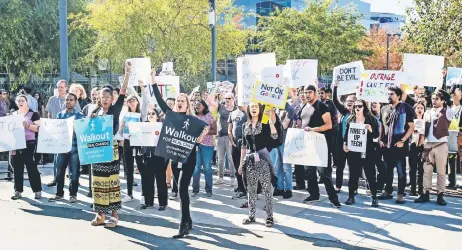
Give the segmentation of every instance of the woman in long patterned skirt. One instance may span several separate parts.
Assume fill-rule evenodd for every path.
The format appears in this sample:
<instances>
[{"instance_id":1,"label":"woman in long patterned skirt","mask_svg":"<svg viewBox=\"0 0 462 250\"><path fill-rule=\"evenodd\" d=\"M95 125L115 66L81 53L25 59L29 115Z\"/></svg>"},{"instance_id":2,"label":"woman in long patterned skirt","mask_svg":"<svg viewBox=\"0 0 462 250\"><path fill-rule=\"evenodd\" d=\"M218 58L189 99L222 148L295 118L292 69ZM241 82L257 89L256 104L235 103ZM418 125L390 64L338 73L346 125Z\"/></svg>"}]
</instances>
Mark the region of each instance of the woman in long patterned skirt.
<instances>
[{"instance_id":1,"label":"woman in long patterned skirt","mask_svg":"<svg viewBox=\"0 0 462 250\"><path fill-rule=\"evenodd\" d=\"M119 172L120 170L119 156L117 142L114 140L114 158L113 162L92 164L91 168L92 180L93 208L97 214L95 218L91 223L93 226L104 225L107 227L116 227L118 223L118 211L121 207L120 180ZM113 88L108 86L103 87L100 92L101 102L101 106L94 110L91 117L110 115L113 115L113 134L117 133L119 125L119 117L123 106L131 68L130 62L125 67L125 78L117 100L113 105ZM105 213L113 212L108 222L105 224L105 214Z\"/></svg>"}]
</instances>

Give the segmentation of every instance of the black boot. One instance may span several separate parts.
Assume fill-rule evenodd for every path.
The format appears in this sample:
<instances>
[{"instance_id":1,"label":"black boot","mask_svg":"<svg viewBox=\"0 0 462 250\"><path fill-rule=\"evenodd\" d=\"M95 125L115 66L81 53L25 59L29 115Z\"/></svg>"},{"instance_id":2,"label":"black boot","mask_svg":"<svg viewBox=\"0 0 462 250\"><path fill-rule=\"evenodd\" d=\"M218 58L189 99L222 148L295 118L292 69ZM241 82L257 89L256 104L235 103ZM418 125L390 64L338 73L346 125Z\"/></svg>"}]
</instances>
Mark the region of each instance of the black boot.
<instances>
[{"instance_id":1,"label":"black boot","mask_svg":"<svg viewBox=\"0 0 462 250\"><path fill-rule=\"evenodd\" d=\"M274 188L273 196L275 197L278 196L283 196L284 192L283 190L280 190L276 188Z\"/></svg>"},{"instance_id":2,"label":"black boot","mask_svg":"<svg viewBox=\"0 0 462 250\"><path fill-rule=\"evenodd\" d=\"M441 206L446 206L447 204L445 200L443 199L444 193L439 193L437 197L437 201L436 203Z\"/></svg>"},{"instance_id":3,"label":"black boot","mask_svg":"<svg viewBox=\"0 0 462 250\"><path fill-rule=\"evenodd\" d=\"M423 203L428 202L430 201L429 192L428 190L426 193L421 195L418 199L414 200L414 203Z\"/></svg>"},{"instance_id":4,"label":"black boot","mask_svg":"<svg viewBox=\"0 0 462 250\"><path fill-rule=\"evenodd\" d=\"M349 197L345 203L347 205L351 205L355 203L355 198L353 197Z\"/></svg>"},{"instance_id":5,"label":"black boot","mask_svg":"<svg viewBox=\"0 0 462 250\"><path fill-rule=\"evenodd\" d=\"M416 187L411 187L410 197L411 196L418 196L416 191Z\"/></svg>"},{"instance_id":6,"label":"black boot","mask_svg":"<svg viewBox=\"0 0 462 250\"><path fill-rule=\"evenodd\" d=\"M379 206L378 203L378 199L376 195L374 195L373 197L372 195L372 200L371 207L378 207Z\"/></svg>"},{"instance_id":7,"label":"black boot","mask_svg":"<svg viewBox=\"0 0 462 250\"><path fill-rule=\"evenodd\" d=\"M292 191L290 190L285 190L283 195L283 199L288 199L292 198Z\"/></svg>"},{"instance_id":8,"label":"black boot","mask_svg":"<svg viewBox=\"0 0 462 250\"><path fill-rule=\"evenodd\" d=\"M180 225L178 234L173 236L173 238L182 238L186 235L189 235L189 233L192 229L192 222L191 218L190 218L185 221L182 220L182 221Z\"/></svg>"}]
</instances>

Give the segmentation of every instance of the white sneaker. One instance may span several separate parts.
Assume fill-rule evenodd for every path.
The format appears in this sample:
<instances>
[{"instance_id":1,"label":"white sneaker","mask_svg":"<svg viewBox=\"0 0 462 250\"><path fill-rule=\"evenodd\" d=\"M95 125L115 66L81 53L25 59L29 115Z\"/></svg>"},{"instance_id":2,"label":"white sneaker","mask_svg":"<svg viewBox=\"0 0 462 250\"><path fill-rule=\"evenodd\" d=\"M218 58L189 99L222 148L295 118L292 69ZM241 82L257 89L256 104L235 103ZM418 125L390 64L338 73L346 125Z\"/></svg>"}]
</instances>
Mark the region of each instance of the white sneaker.
<instances>
[{"instance_id":1,"label":"white sneaker","mask_svg":"<svg viewBox=\"0 0 462 250\"><path fill-rule=\"evenodd\" d=\"M235 187L236 185L236 181L233 177L233 179L231 179L230 183L230 187Z\"/></svg>"},{"instance_id":2,"label":"white sneaker","mask_svg":"<svg viewBox=\"0 0 462 250\"><path fill-rule=\"evenodd\" d=\"M134 196L124 195L122 199L121 200L122 203L126 203L130 202L134 200L133 197Z\"/></svg>"},{"instance_id":3,"label":"white sneaker","mask_svg":"<svg viewBox=\"0 0 462 250\"><path fill-rule=\"evenodd\" d=\"M223 185L225 182L223 178L219 178L215 183L215 185Z\"/></svg>"},{"instance_id":4,"label":"white sneaker","mask_svg":"<svg viewBox=\"0 0 462 250\"><path fill-rule=\"evenodd\" d=\"M175 200L178 196L178 194L173 192L172 192L169 198L171 200Z\"/></svg>"}]
</instances>

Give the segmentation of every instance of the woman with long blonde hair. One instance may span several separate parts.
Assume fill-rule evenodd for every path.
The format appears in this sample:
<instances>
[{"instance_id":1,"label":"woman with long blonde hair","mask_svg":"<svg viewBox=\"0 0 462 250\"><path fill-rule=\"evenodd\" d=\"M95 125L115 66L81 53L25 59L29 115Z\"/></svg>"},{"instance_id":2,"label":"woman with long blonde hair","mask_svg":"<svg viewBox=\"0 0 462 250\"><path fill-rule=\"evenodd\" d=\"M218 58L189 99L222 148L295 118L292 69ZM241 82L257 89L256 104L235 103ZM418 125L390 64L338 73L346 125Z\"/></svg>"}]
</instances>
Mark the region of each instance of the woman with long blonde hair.
<instances>
[{"instance_id":1,"label":"woman with long blonde hair","mask_svg":"<svg viewBox=\"0 0 462 250\"><path fill-rule=\"evenodd\" d=\"M202 142L204 135L208 133L209 129L206 125L201 135L197 140L196 144L193 149L186 162L181 164L177 162L171 161L171 165L174 177L174 185L178 185L182 216L178 234L172 237L177 238L181 238L188 234L192 229L192 220L190 214L190 201L188 189L196 166L196 147ZM154 91L154 95L161 110L168 115L167 111L190 115L195 116L191 111L189 96L183 93L179 94L174 105L173 109L169 107L163 98L157 84L152 85ZM152 82L155 82L155 69L153 69L152 76Z\"/></svg>"},{"instance_id":2,"label":"woman with long blonde hair","mask_svg":"<svg viewBox=\"0 0 462 250\"><path fill-rule=\"evenodd\" d=\"M74 83L70 85L69 92L74 94L77 96L78 100L77 100L79 104L81 109L82 109L88 104L86 91L83 85Z\"/></svg>"}]
</instances>

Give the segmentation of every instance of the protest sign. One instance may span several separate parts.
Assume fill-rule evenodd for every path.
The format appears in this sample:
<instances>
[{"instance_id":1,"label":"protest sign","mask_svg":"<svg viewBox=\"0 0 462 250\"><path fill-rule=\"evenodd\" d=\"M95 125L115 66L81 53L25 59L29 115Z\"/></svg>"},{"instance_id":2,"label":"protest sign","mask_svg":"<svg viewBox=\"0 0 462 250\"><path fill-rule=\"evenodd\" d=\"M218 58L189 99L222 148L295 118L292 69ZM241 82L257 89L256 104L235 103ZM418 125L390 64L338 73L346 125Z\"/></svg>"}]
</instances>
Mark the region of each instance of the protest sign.
<instances>
[{"instance_id":1,"label":"protest sign","mask_svg":"<svg viewBox=\"0 0 462 250\"><path fill-rule=\"evenodd\" d=\"M256 80L261 80L261 70L266 67L276 66L276 59L274 53L268 53L264 54L252 55L247 55L244 57L237 58L237 76L238 98L238 106L245 106L249 104L251 100Z\"/></svg>"},{"instance_id":2,"label":"protest sign","mask_svg":"<svg viewBox=\"0 0 462 250\"><path fill-rule=\"evenodd\" d=\"M353 62L335 67L333 71L333 80L338 82L338 87L337 91L338 95L343 95L347 94L356 93L357 89L361 81L361 74L364 73L364 67L362 61Z\"/></svg>"},{"instance_id":3,"label":"protest sign","mask_svg":"<svg viewBox=\"0 0 462 250\"><path fill-rule=\"evenodd\" d=\"M446 81L446 86L451 87L449 86L456 85L461 85L462 83L462 68L457 68L449 67L447 68Z\"/></svg>"},{"instance_id":4,"label":"protest sign","mask_svg":"<svg viewBox=\"0 0 462 250\"><path fill-rule=\"evenodd\" d=\"M86 118L73 121L77 140L78 152L81 165L89 164L111 162L114 160L113 138L113 118L112 114L107 116L100 116L93 118Z\"/></svg>"},{"instance_id":5,"label":"protest sign","mask_svg":"<svg viewBox=\"0 0 462 250\"><path fill-rule=\"evenodd\" d=\"M232 82L226 81L224 81L220 83L220 87L219 89L220 93L232 93L234 88L234 84Z\"/></svg>"},{"instance_id":6,"label":"protest sign","mask_svg":"<svg viewBox=\"0 0 462 250\"><path fill-rule=\"evenodd\" d=\"M153 147L157 146L157 145L162 127L162 123L160 122L155 123L145 122L141 122L137 123L129 123L130 139L130 146L140 146Z\"/></svg>"},{"instance_id":7,"label":"protest sign","mask_svg":"<svg viewBox=\"0 0 462 250\"><path fill-rule=\"evenodd\" d=\"M152 80L151 79L151 71L152 73L151 64L151 59L149 58L130 58L132 59L127 59L125 63L130 62L132 66L129 81L129 86L139 86L138 81L138 80L142 80L145 84L150 85Z\"/></svg>"},{"instance_id":8,"label":"protest sign","mask_svg":"<svg viewBox=\"0 0 462 250\"><path fill-rule=\"evenodd\" d=\"M0 133L1 137L0 144L0 152L2 152L22 149L26 148L26 143L24 127L23 125L24 117L19 115L11 115L13 116L0 117Z\"/></svg>"},{"instance_id":9,"label":"protest sign","mask_svg":"<svg viewBox=\"0 0 462 250\"><path fill-rule=\"evenodd\" d=\"M286 64L287 68L288 78L290 88L297 88L311 84L315 85L315 81L317 78L318 60L306 59L300 60L287 60Z\"/></svg>"},{"instance_id":10,"label":"protest sign","mask_svg":"<svg viewBox=\"0 0 462 250\"><path fill-rule=\"evenodd\" d=\"M279 85L266 84L261 81L257 81L255 84L254 91L252 95L252 101L279 108L284 109L288 97L288 93L289 89L287 87Z\"/></svg>"},{"instance_id":11,"label":"protest sign","mask_svg":"<svg viewBox=\"0 0 462 250\"><path fill-rule=\"evenodd\" d=\"M207 84L207 93L210 94L216 87L218 82L209 82L205 83Z\"/></svg>"},{"instance_id":12,"label":"protest sign","mask_svg":"<svg viewBox=\"0 0 462 250\"><path fill-rule=\"evenodd\" d=\"M348 134L348 139L347 146L350 151L354 152L358 152L365 153L366 151L367 136L367 132L366 125L364 124L350 123Z\"/></svg>"},{"instance_id":13,"label":"protest sign","mask_svg":"<svg viewBox=\"0 0 462 250\"><path fill-rule=\"evenodd\" d=\"M191 92L192 93L199 92L200 88L200 86L198 86L194 88Z\"/></svg>"},{"instance_id":14,"label":"protest sign","mask_svg":"<svg viewBox=\"0 0 462 250\"><path fill-rule=\"evenodd\" d=\"M185 163L196 144L198 138L207 124L196 117L182 114L171 111L167 111L158 143L156 148L155 155L181 163Z\"/></svg>"},{"instance_id":15,"label":"protest sign","mask_svg":"<svg viewBox=\"0 0 462 250\"><path fill-rule=\"evenodd\" d=\"M413 54L404 54L403 65L403 71L406 77L405 84L411 85L426 86L441 88L443 80L442 71L443 66L444 68L444 57L440 56L429 55Z\"/></svg>"},{"instance_id":16,"label":"protest sign","mask_svg":"<svg viewBox=\"0 0 462 250\"><path fill-rule=\"evenodd\" d=\"M282 66L274 66L270 67L266 67L262 69L261 74L261 81L266 84L279 85L285 84L284 83L284 75L283 77L284 71L284 67Z\"/></svg>"},{"instance_id":17,"label":"protest sign","mask_svg":"<svg viewBox=\"0 0 462 250\"><path fill-rule=\"evenodd\" d=\"M74 116L67 119L54 119L40 118L40 127L38 135L37 153L52 154L65 153L70 152L72 148L73 128Z\"/></svg>"},{"instance_id":18,"label":"protest sign","mask_svg":"<svg viewBox=\"0 0 462 250\"><path fill-rule=\"evenodd\" d=\"M328 167L328 150L325 135L319 133L313 132L309 132L302 130L304 129L288 128L287 134L284 146L283 162L288 164L292 164L308 166L324 167Z\"/></svg>"},{"instance_id":19,"label":"protest sign","mask_svg":"<svg viewBox=\"0 0 462 250\"><path fill-rule=\"evenodd\" d=\"M180 89L179 76L171 76L167 75L165 76L157 76L156 75L155 80L164 100L168 98L176 98L180 93ZM144 95L149 97L149 102L152 104L157 104L157 101L154 95L154 93L153 86L149 84L145 87L145 91Z\"/></svg>"},{"instance_id":20,"label":"protest sign","mask_svg":"<svg viewBox=\"0 0 462 250\"><path fill-rule=\"evenodd\" d=\"M123 135L124 139L129 139L129 138L130 133L128 124L135 122L140 122L141 120L141 114L139 113L131 112L127 112L124 116L123 120L124 126L123 131Z\"/></svg>"},{"instance_id":21,"label":"protest sign","mask_svg":"<svg viewBox=\"0 0 462 250\"><path fill-rule=\"evenodd\" d=\"M419 132L418 133L422 135L425 134L425 123L423 119L414 119L415 129L415 130Z\"/></svg>"},{"instance_id":22,"label":"protest sign","mask_svg":"<svg viewBox=\"0 0 462 250\"><path fill-rule=\"evenodd\" d=\"M361 82L359 90L359 94L360 98L366 101L381 102L388 102L388 87L395 85L399 86L399 84L403 82L401 76L402 72L396 71L369 70L367 70Z\"/></svg>"}]
</instances>

